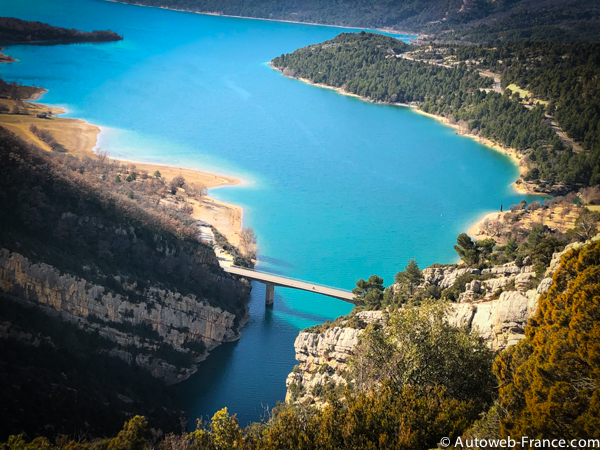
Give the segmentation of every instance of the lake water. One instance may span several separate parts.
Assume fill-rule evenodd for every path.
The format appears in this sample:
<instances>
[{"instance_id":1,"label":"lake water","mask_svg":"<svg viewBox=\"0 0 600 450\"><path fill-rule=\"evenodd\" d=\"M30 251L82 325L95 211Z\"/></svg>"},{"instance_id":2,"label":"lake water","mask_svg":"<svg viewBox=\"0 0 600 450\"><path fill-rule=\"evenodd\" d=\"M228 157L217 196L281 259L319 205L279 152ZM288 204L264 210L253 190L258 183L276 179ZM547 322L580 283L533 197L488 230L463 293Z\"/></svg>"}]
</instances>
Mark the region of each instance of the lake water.
<instances>
[{"instance_id":1,"label":"lake water","mask_svg":"<svg viewBox=\"0 0 600 450\"><path fill-rule=\"evenodd\" d=\"M506 157L408 108L376 105L284 77L266 64L275 56L331 38L345 30L339 28L209 16L91 0L0 0L0 15L47 22L54 25L87 30L113 29L126 37L118 43L12 47L7 51L20 62L0 65L0 76L49 89L41 101L66 108L69 116L83 118L104 128L98 145L114 157L192 167L241 177L244 185L211 190L211 196L244 206L244 223L257 231L260 254L259 268L310 281L351 289L358 278L379 274L389 284L411 257L416 257L421 267L437 262L448 263L458 260L452 247L458 234L484 213L521 201L509 185L519 176L516 168ZM295 364L293 342L300 329L349 312L352 305L313 294L277 288L273 310L264 309L264 286L255 284L250 305L251 319L239 342L221 346L201 366L198 373L179 387L191 424L198 415L206 416L225 406L238 415L243 425L260 418L262 407L284 400L286 376Z\"/></svg>"}]
</instances>

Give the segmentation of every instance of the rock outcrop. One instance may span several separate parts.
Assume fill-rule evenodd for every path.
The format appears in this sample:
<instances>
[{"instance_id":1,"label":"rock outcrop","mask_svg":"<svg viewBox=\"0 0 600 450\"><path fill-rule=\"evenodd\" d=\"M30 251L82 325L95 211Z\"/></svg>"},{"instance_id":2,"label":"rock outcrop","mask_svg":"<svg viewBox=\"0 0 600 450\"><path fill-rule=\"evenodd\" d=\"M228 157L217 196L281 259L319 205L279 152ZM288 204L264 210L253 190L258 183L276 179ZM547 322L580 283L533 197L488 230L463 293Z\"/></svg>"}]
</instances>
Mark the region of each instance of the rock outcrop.
<instances>
[{"instance_id":1,"label":"rock outcrop","mask_svg":"<svg viewBox=\"0 0 600 450\"><path fill-rule=\"evenodd\" d=\"M468 274L477 277L466 283L456 302L451 303L447 318L452 325L476 330L486 342L491 349L499 351L515 345L525 337L525 328L529 319L537 309L539 297L549 289L552 283L552 276L558 267L562 256L571 249L585 244L575 243L568 245L561 253L555 253L543 279L536 285L532 282L536 274L531 266L519 267L512 263L481 270L461 267L456 265L436 265L423 270L424 280L420 288L435 286L440 289L450 289L460 277ZM298 364L289 375L286 382L287 389L286 402L314 402L317 406L323 403L323 392L346 384L348 364L364 328L356 325L357 321L337 319L338 326L328 328L323 326L301 332L294 343ZM356 314L363 323L378 323L385 326L387 313L383 311L363 311ZM393 284L389 289L400 292L400 286ZM600 239L599 235L594 240Z\"/></svg>"},{"instance_id":2,"label":"rock outcrop","mask_svg":"<svg viewBox=\"0 0 600 450\"><path fill-rule=\"evenodd\" d=\"M245 320L237 321L234 314L212 306L193 295L183 295L179 293L153 287L146 288L132 299L128 296L117 293L79 277L59 272L56 268L44 263L34 263L20 254L0 248L0 275L1 289L17 302L34 304L48 314L76 324L83 329L97 332L114 343L113 355L146 368L155 376L162 378L171 383L183 380L195 371L195 364L204 358L207 352L222 343L238 339ZM124 280L117 280L129 291L135 291L135 286L127 285ZM191 364L181 364L186 360Z\"/></svg>"},{"instance_id":3,"label":"rock outcrop","mask_svg":"<svg viewBox=\"0 0 600 450\"><path fill-rule=\"evenodd\" d=\"M348 367L348 363L364 329L343 326L347 324L342 322L340 326L335 326L319 332L301 332L296 339L294 345L297 360L299 364L288 376L286 380L287 393L285 402L306 400L310 401L319 396L317 392L321 390L323 386L333 387L346 385L345 373ZM356 314L364 324L373 323L384 323L386 314L382 311L363 311Z\"/></svg>"}]
</instances>

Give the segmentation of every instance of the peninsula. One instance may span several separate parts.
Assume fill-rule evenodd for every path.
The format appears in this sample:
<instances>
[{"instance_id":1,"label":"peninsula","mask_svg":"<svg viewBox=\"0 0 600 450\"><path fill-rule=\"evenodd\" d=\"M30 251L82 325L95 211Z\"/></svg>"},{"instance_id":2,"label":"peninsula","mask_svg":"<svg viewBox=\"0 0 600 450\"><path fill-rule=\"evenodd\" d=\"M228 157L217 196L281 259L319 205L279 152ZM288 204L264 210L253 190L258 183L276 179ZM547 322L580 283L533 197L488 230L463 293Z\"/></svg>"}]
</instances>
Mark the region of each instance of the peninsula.
<instances>
[{"instance_id":1,"label":"peninsula","mask_svg":"<svg viewBox=\"0 0 600 450\"><path fill-rule=\"evenodd\" d=\"M27 21L10 17L0 17L0 45L11 45L23 43L28 44L60 44L94 42L109 42L122 40L123 36L116 33L110 30L97 30L89 32L52 26L46 23L31 21Z\"/></svg>"},{"instance_id":2,"label":"peninsula","mask_svg":"<svg viewBox=\"0 0 600 450\"><path fill-rule=\"evenodd\" d=\"M60 108L55 108L30 101L37 99L45 90L41 88L11 84L6 82L0 78L0 125L25 141L50 152L54 147L81 158L107 158L105 154L99 155L94 152L100 128L79 119L56 117L65 112ZM215 227L234 247L238 247L242 230L242 209L237 206L218 201L203 194L199 199L189 199L188 205L191 217L211 227ZM120 161L126 177L130 171L151 175L159 172L164 183L168 186L175 178L182 177L188 185L195 186L201 192L214 187L227 186L239 184L241 180L231 177L192 169L130 161Z\"/></svg>"},{"instance_id":3,"label":"peninsula","mask_svg":"<svg viewBox=\"0 0 600 450\"><path fill-rule=\"evenodd\" d=\"M587 82L597 75L598 67L590 72L586 70L587 59L598 52L598 44L577 45L553 43L541 45L525 42L494 48L447 45L410 46L391 37L362 32L358 33L342 33L332 40L300 49L273 59L270 64L287 76L336 89L340 92L358 96L369 101L411 106L457 128L460 133L476 137L511 156L523 174L516 183L521 191L530 193L560 195L600 184L600 145L595 137L598 129L593 117L598 109L598 97L594 83ZM571 93L559 96L549 86L560 85L560 92ZM584 87L591 90L590 95L577 95ZM570 57L555 58L557 52ZM582 128L582 121L590 125Z\"/></svg>"}]
</instances>

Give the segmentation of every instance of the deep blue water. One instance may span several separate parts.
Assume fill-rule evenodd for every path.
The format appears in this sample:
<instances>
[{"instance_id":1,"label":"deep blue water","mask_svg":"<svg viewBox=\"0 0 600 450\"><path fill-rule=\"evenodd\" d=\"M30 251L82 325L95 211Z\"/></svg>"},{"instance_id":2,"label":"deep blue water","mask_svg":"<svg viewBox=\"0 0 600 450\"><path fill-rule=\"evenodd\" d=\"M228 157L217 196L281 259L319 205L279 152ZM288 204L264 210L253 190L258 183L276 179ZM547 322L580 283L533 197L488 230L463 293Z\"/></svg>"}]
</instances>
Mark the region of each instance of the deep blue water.
<instances>
[{"instance_id":1,"label":"deep blue water","mask_svg":"<svg viewBox=\"0 0 600 450\"><path fill-rule=\"evenodd\" d=\"M350 289L357 279L376 273L392 283L393 276L414 255L422 267L435 262L454 262L457 258L452 247L458 234L481 214L522 200L509 186L519 174L508 158L408 108L372 104L284 77L266 65L274 56L334 37L344 29L308 25L208 16L90 0L0 0L0 14L86 30L112 29L126 36L124 42L49 46L13 46L7 51L20 62L0 65L1 77L48 88L41 101L67 108L68 116L83 118L104 128L98 145L114 157L192 167L237 176L245 180L244 186L211 190L214 197L244 206L244 226L253 226L259 238L260 268L299 278ZM285 395L285 378L295 364L293 342L300 329L349 312L351 305L321 296L278 288L273 310L264 309L264 287L255 284L250 308L252 317L239 342L221 346L179 390L192 422L197 415L210 415L225 405L244 423L260 418L262 404L272 406Z\"/></svg>"}]
</instances>

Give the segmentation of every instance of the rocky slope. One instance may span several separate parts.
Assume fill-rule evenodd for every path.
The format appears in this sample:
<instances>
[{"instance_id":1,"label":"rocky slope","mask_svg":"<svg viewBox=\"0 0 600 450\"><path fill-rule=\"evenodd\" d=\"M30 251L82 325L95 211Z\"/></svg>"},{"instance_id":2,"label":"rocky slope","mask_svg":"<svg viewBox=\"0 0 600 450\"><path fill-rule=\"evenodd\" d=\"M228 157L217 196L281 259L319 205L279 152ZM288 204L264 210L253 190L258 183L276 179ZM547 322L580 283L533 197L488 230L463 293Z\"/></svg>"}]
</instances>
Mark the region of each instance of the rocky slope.
<instances>
[{"instance_id":1,"label":"rocky slope","mask_svg":"<svg viewBox=\"0 0 600 450\"><path fill-rule=\"evenodd\" d=\"M249 283L234 279L221 269L213 248L199 241L193 220L177 211L160 206L160 192L149 191L147 199L134 195L122 195L120 185L132 183L110 177L111 161L43 151L27 144L0 126L0 292L20 305L34 305L59 321L68 321L89 332L113 342L110 354L148 370L152 375L172 383L186 378L195 371L195 364L218 344L236 339L245 321L250 288ZM85 353L96 351L86 347Z\"/></svg>"},{"instance_id":2,"label":"rocky slope","mask_svg":"<svg viewBox=\"0 0 600 450\"><path fill-rule=\"evenodd\" d=\"M113 292L106 288L69 274L62 274L52 266L42 263L35 264L20 254L0 248L0 279L3 291L10 295L16 302L36 304L48 314L57 316L90 331L97 331L102 336L117 344L111 351L113 355L146 368L155 376L171 382L181 381L195 371L194 363L202 359L205 353L223 342L228 342L239 338L240 324L235 324L235 316L231 313L209 305L192 294L185 296L168 290L151 287L140 293L145 300L134 303L126 296ZM156 357L156 349L165 348L165 357ZM173 361L187 361L192 364L179 365ZM124 287L136 288L123 282Z\"/></svg>"},{"instance_id":3,"label":"rocky slope","mask_svg":"<svg viewBox=\"0 0 600 450\"><path fill-rule=\"evenodd\" d=\"M534 288L532 280L535 276L532 266L518 267L512 263L481 270L465 268L454 265L436 265L423 270L424 280L421 288L433 285L442 289L451 288L459 277L466 274L483 275L484 280L473 280L467 283L464 292L460 293L458 300L450 304L448 319L451 324L476 329L492 350L501 350L516 344L523 338L528 319L536 312L539 296L550 288L554 271L558 268L562 256L571 249L584 244L574 243L567 246L564 251L555 254L540 283ZM287 392L286 401L322 403L322 393L346 384L348 363L363 331L367 324L377 322L385 325L387 315L386 311L362 311L351 317L339 319L328 326L318 326L300 333L294 344L298 364L286 379ZM400 289L398 285L392 285L389 289Z\"/></svg>"}]
</instances>

